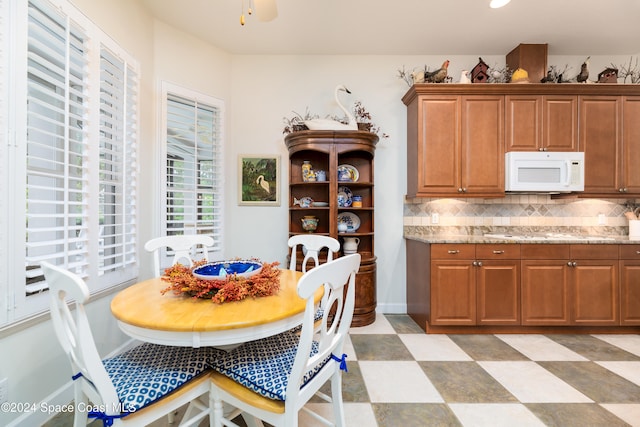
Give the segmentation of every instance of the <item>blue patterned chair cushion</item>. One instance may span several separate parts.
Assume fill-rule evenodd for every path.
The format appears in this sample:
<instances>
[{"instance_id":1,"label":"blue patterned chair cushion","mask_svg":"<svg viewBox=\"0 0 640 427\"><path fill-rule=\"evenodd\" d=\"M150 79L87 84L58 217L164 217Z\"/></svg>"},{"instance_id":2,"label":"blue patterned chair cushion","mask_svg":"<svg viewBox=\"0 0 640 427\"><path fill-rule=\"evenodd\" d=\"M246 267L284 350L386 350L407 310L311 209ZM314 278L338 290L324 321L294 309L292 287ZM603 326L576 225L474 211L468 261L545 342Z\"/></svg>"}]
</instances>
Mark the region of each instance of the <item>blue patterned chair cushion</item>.
<instances>
[{"instance_id":1,"label":"blue patterned chair cushion","mask_svg":"<svg viewBox=\"0 0 640 427\"><path fill-rule=\"evenodd\" d=\"M284 401L286 397L286 391L289 375L292 369L296 354L299 340L299 335L294 331L289 331L260 340L248 342L219 357L212 358L212 365L213 369L261 395L271 399ZM309 381L327 363L328 359L304 376L301 387ZM313 342L310 357L318 352L317 343Z\"/></svg>"},{"instance_id":2,"label":"blue patterned chair cushion","mask_svg":"<svg viewBox=\"0 0 640 427\"><path fill-rule=\"evenodd\" d=\"M165 346L145 343L116 356L102 361L115 389L125 412L134 412L161 398L200 374L209 368L210 355L218 350L205 347L199 348Z\"/></svg>"}]
</instances>

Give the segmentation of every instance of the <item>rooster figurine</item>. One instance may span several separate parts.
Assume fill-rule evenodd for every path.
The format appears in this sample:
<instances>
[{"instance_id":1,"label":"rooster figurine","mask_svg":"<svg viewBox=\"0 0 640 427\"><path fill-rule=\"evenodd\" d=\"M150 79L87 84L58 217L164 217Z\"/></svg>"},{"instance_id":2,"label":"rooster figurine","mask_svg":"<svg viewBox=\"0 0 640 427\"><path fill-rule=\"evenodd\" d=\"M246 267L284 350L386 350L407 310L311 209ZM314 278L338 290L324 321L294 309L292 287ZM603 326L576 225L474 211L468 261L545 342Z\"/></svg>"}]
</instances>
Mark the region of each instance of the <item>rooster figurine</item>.
<instances>
[{"instance_id":1,"label":"rooster figurine","mask_svg":"<svg viewBox=\"0 0 640 427\"><path fill-rule=\"evenodd\" d=\"M432 72L425 72L424 77L424 82L435 83L440 83L444 82L447 77L448 68L450 61L446 59L440 68Z\"/></svg>"}]
</instances>

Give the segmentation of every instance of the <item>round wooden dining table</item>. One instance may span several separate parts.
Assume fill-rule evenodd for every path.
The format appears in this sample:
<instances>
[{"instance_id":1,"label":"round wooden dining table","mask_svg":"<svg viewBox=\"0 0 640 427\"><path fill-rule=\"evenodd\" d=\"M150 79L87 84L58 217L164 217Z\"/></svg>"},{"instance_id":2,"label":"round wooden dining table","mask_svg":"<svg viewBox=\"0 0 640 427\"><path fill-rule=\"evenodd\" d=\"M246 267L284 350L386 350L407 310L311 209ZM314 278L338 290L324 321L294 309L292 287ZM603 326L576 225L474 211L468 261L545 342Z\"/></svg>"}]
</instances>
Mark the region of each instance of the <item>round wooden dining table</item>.
<instances>
[{"instance_id":1,"label":"round wooden dining table","mask_svg":"<svg viewBox=\"0 0 640 427\"><path fill-rule=\"evenodd\" d=\"M241 301L229 302L218 304L208 299L197 299L170 291L162 293L170 284L160 278L155 278L134 284L116 294L111 303L111 310L121 330L129 336L142 341L165 345L197 347L205 346L226 347L277 334L302 324L306 301L297 295L297 283L303 273L284 269L280 273L280 289L276 295L256 298L249 297ZM322 297L324 288L320 287L313 297L317 305Z\"/></svg>"}]
</instances>

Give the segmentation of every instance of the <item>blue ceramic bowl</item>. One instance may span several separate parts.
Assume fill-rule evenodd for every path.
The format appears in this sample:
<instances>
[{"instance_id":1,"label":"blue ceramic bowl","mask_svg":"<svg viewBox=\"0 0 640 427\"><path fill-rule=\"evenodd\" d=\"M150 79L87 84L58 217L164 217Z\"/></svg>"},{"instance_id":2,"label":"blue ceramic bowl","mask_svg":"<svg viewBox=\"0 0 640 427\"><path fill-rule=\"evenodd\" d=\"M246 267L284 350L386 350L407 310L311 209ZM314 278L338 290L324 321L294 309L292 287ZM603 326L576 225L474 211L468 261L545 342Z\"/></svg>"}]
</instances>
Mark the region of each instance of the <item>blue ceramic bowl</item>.
<instances>
[{"instance_id":1,"label":"blue ceramic bowl","mask_svg":"<svg viewBox=\"0 0 640 427\"><path fill-rule=\"evenodd\" d=\"M262 268L262 264L256 261L244 260L239 260L237 261L223 261L207 263L194 269L193 274L196 278L207 280L224 280L227 275L235 274L239 277L248 278L260 272Z\"/></svg>"}]
</instances>

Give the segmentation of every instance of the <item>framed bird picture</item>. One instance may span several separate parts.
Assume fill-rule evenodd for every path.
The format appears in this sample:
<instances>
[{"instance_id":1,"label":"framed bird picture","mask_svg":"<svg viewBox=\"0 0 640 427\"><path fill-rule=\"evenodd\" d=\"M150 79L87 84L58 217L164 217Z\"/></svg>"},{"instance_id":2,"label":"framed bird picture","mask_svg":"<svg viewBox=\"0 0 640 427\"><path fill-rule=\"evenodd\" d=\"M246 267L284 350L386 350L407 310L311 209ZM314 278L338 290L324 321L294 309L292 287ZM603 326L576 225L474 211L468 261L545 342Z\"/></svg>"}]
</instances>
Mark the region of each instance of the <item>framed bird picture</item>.
<instances>
[{"instance_id":1,"label":"framed bird picture","mask_svg":"<svg viewBox=\"0 0 640 427\"><path fill-rule=\"evenodd\" d=\"M239 162L238 166L239 174L238 193L239 205L268 206L280 206L280 156L252 155L239 155Z\"/></svg>"}]
</instances>

